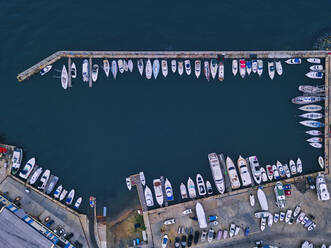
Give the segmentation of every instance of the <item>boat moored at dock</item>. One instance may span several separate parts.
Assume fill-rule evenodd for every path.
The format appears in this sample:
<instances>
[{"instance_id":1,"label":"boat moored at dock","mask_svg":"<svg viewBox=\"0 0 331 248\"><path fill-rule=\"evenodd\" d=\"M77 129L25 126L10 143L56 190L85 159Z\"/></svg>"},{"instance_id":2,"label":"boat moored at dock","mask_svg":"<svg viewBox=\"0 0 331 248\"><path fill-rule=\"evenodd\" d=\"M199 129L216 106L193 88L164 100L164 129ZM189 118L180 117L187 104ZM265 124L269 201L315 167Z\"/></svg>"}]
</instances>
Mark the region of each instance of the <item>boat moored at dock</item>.
<instances>
[{"instance_id":1,"label":"boat moored at dock","mask_svg":"<svg viewBox=\"0 0 331 248\"><path fill-rule=\"evenodd\" d=\"M52 69L52 65L48 65L46 66L42 69L40 71L41 76L45 75L47 73Z\"/></svg>"},{"instance_id":2,"label":"boat moored at dock","mask_svg":"<svg viewBox=\"0 0 331 248\"><path fill-rule=\"evenodd\" d=\"M160 63L158 59L155 59L153 62L153 73L154 79L157 79L157 77L159 73L160 67Z\"/></svg>"},{"instance_id":3,"label":"boat moored at dock","mask_svg":"<svg viewBox=\"0 0 331 248\"><path fill-rule=\"evenodd\" d=\"M320 64L321 63L321 59L317 58L309 58L308 57L307 62L311 63Z\"/></svg>"},{"instance_id":4,"label":"boat moored at dock","mask_svg":"<svg viewBox=\"0 0 331 248\"><path fill-rule=\"evenodd\" d=\"M263 60L257 60L258 67L257 71L259 76L261 77L261 76L263 72Z\"/></svg>"},{"instance_id":5,"label":"boat moored at dock","mask_svg":"<svg viewBox=\"0 0 331 248\"><path fill-rule=\"evenodd\" d=\"M128 189L131 191L132 185L131 186L131 181L130 177L127 177L126 180L126 184Z\"/></svg>"},{"instance_id":6,"label":"boat moored at dock","mask_svg":"<svg viewBox=\"0 0 331 248\"><path fill-rule=\"evenodd\" d=\"M296 163L297 167L297 173L302 173L303 171L302 162L300 158L298 158Z\"/></svg>"},{"instance_id":7,"label":"boat moored at dock","mask_svg":"<svg viewBox=\"0 0 331 248\"><path fill-rule=\"evenodd\" d=\"M40 180L40 186L36 187L39 188L37 189L44 190L48 181L50 177L50 170L48 169L44 171Z\"/></svg>"},{"instance_id":8,"label":"boat moored at dock","mask_svg":"<svg viewBox=\"0 0 331 248\"><path fill-rule=\"evenodd\" d=\"M304 121L300 121L300 125L301 124L308 127L317 128L324 127L324 123L323 123L316 121L310 120L306 120Z\"/></svg>"},{"instance_id":9,"label":"boat moored at dock","mask_svg":"<svg viewBox=\"0 0 331 248\"><path fill-rule=\"evenodd\" d=\"M32 185L35 183L41 174L43 170L42 166L41 168L40 166L32 175L32 176L29 181L29 184Z\"/></svg>"},{"instance_id":10,"label":"boat moored at dock","mask_svg":"<svg viewBox=\"0 0 331 248\"><path fill-rule=\"evenodd\" d=\"M189 75L191 74L191 67L190 60L186 60L184 61L186 74Z\"/></svg>"},{"instance_id":11,"label":"boat moored at dock","mask_svg":"<svg viewBox=\"0 0 331 248\"><path fill-rule=\"evenodd\" d=\"M206 195L207 191L206 193L206 189L203 177L202 178L201 174L197 174L196 179L196 181L198 192L199 195L202 196Z\"/></svg>"},{"instance_id":12,"label":"boat moored at dock","mask_svg":"<svg viewBox=\"0 0 331 248\"><path fill-rule=\"evenodd\" d=\"M75 193L75 191L73 188L69 193L67 197L65 202L67 205L71 205L73 201Z\"/></svg>"},{"instance_id":13,"label":"boat moored at dock","mask_svg":"<svg viewBox=\"0 0 331 248\"><path fill-rule=\"evenodd\" d=\"M269 77L273 80L275 73L275 68L273 60L272 62L268 62L268 71Z\"/></svg>"},{"instance_id":14,"label":"boat moored at dock","mask_svg":"<svg viewBox=\"0 0 331 248\"><path fill-rule=\"evenodd\" d=\"M311 71L305 74L306 76L306 77L314 79L322 79L324 75L323 72L317 71Z\"/></svg>"},{"instance_id":15,"label":"boat moored at dock","mask_svg":"<svg viewBox=\"0 0 331 248\"><path fill-rule=\"evenodd\" d=\"M305 111L307 112L311 112L318 111L322 110L322 106L313 104L309 104L311 105L307 105L300 107L299 106L299 110Z\"/></svg>"},{"instance_id":16,"label":"boat moored at dock","mask_svg":"<svg viewBox=\"0 0 331 248\"><path fill-rule=\"evenodd\" d=\"M204 61L204 73L207 80L208 82L210 79L210 71L209 62L208 61Z\"/></svg>"},{"instance_id":17,"label":"boat moored at dock","mask_svg":"<svg viewBox=\"0 0 331 248\"><path fill-rule=\"evenodd\" d=\"M219 63L218 76L219 81L223 81L224 79L224 66L223 62L220 61Z\"/></svg>"},{"instance_id":18,"label":"boat moored at dock","mask_svg":"<svg viewBox=\"0 0 331 248\"><path fill-rule=\"evenodd\" d=\"M147 206L150 207L154 206L154 202L152 192L148 186L146 185L144 192L146 203Z\"/></svg>"},{"instance_id":19,"label":"boat moored at dock","mask_svg":"<svg viewBox=\"0 0 331 248\"><path fill-rule=\"evenodd\" d=\"M150 59L148 59L146 65L145 70L145 74L147 79L151 79L153 71L152 69L152 65Z\"/></svg>"},{"instance_id":20,"label":"boat moored at dock","mask_svg":"<svg viewBox=\"0 0 331 248\"><path fill-rule=\"evenodd\" d=\"M324 116L320 113L312 112L308 113L305 113L300 115L300 117L309 119L313 120L320 119Z\"/></svg>"},{"instance_id":21,"label":"boat moored at dock","mask_svg":"<svg viewBox=\"0 0 331 248\"><path fill-rule=\"evenodd\" d=\"M181 77L183 73L184 72L184 68L183 61L178 61L178 72Z\"/></svg>"},{"instance_id":22,"label":"boat moored at dock","mask_svg":"<svg viewBox=\"0 0 331 248\"><path fill-rule=\"evenodd\" d=\"M232 189L236 189L240 188L241 185L239 180L238 175L233 162L231 158L229 157L226 158L226 163L228 174L229 176Z\"/></svg>"},{"instance_id":23,"label":"boat moored at dock","mask_svg":"<svg viewBox=\"0 0 331 248\"><path fill-rule=\"evenodd\" d=\"M154 191L156 199L158 204L162 207L164 199L163 196L161 181L160 179L154 179L153 182Z\"/></svg>"},{"instance_id":24,"label":"boat moored at dock","mask_svg":"<svg viewBox=\"0 0 331 248\"><path fill-rule=\"evenodd\" d=\"M83 82L88 82L89 80L89 66L88 68L89 63L87 59L85 59L83 60L82 69L82 74Z\"/></svg>"},{"instance_id":25,"label":"boat moored at dock","mask_svg":"<svg viewBox=\"0 0 331 248\"><path fill-rule=\"evenodd\" d=\"M97 81L99 69L99 65L95 64L92 66L92 75L91 75L92 77L92 81L95 82Z\"/></svg>"},{"instance_id":26,"label":"boat moored at dock","mask_svg":"<svg viewBox=\"0 0 331 248\"><path fill-rule=\"evenodd\" d=\"M59 200L60 201L62 201L66 196L68 192L66 189L63 189L60 195Z\"/></svg>"},{"instance_id":27,"label":"boat moored at dock","mask_svg":"<svg viewBox=\"0 0 331 248\"><path fill-rule=\"evenodd\" d=\"M246 63L246 70L248 75L250 75L252 70L252 62L249 60L247 60Z\"/></svg>"},{"instance_id":28,"label":"boat moored at dock","mask_svg":"<svg viewBox=\"0 0 331 248\"><path fill-rule=\"evenodd\" d=\"M212 59L210 63L210 70L212 78L215 79L218 67L217 62L217 60L216 59Z\"/></svg>"},{"instance_id":29,"label":"boat moored at dock","mask_svg":"<svg viewBox=\"0 0 331 248\"><path fill-rule=\"evenodd\" d=\"M252 61L252 71L254 74L258 71L257 70L258 65L257 67L257 61L258 60L254 59Z\"/></svg>"},{"instance_id":30,"label":"boat moored at dock","mask_svg":"<svg viewBox=\"0 0 331 248\"><path fill-rule=\"evenodd\" d=\"M21 166L23 155L23 150L20 148L15 148L13 152L12 159L11 158L12 163L12 167L11 171L13 175L17 174L17 173L19 170Z\"/></svg>"},{"instance_id":31,"label":"boat moored at dock","mask_svg":"<svg viewBox=\"0 0 331 248\"><path fill-rule=\"evenodd\" d=\"M199 60L195 60L195 72L196 78L200 78L199 77L201 73L201 61Z\"/></svg>"},{"instance_id":32,"label":"boat moored at dock","mask_svg":"<svg viewBox=\"0 0 331 248\"><path fill-rule=\"evenodd\" d=\"M321 87L309 85L300 85L298 88L298 90L304 93L311 94L316 94L325 92L325 91L324 87Z\"/></svg>"},{"instance_id":33,"label":"boat moored at dock","mask_svg":"<svg viewBox=\"0 0 331 248\"><path fill-rule=\"evenodd\" d=\"M68 73L66 68L65 65L63 65L61 75L61 82L63 89L67 89L68 85Z\"/></svg>"},{"instance_id":34,"label":"boat moored at dock","mask_svg":"<svg viewBox=\"0 0 331 248\"><path fill-rule=\"evenodd\" d=\"M116 60L113 60L112 63L111 69L114 80L116 80L118 68L117 65Z\"/></svg>"},{"instance_id":35,"label":"boat moored at dock","mask_svg":"<svg viewBox=\"0 0 331 248\"><path fill-rule=\"evenodd\" d=\"M104 59L103 62L103 68L107 78L108 76L109 78L110 66L108 59Z\"/></svg>"},{"instance_id":36,"label":"boat moored at dock","mask_svg":"<svg viewBox=\"0 0 331 248\"><path fill-rule=\"evenodd\" d=\"M247 164L246 159L245 159L239 155L239 157L237 161L238 168L241 179L243 186L248 186L252 184L252 180L250 174L248 170L248 168Z\"/></svg>"},{"instance_id":37,"label":"boat moored at dock","mask_svg":"<svg viewBox=\"0 0 331 248\"><path fill-rule=\"evenodd\" d=\"M146 182L144 172L139 172L139 176L141 184L144 186L145 186Z\"/></svg>"},{"instance_id":38,"label":"boat moored at dock","mask_svg":"<svg viewBox=\"0 0 331 248\"><path fill-rule=\"evenodd\" d=\"M144 68L144 64L143 59L139 59L138 58L137 63L138 70L141 76L143 75Z\"/></svg>"},{"instance_id":39,"label":"boat moored at dock","mask_svg":"<svg viewBox=\"0 0 331 248\"><path fill-rule=\"evenodd\" d=\"M294 58L290 59L287 59L285 62L285 63L290 64L301 64L302 62L300 58Z\"/></svg>"},{"instance_id":40,"label":"boat moored at dock","mask_svg":"<svg viewBox=\"0 0 331 248\"><path fill-rule=\"evenodd\" d=\"M163 60L161 61L162 75L165 77L167 77L168 73L168 69L167 60Z\"/></svg>"},{"instance_id":41,"label":"boat moored at dock","mask_svg":"<svg viewBox=\"0 0 331 248\"><path fill-rule=\"evenodd\" d=\"M218 157L216 153L210 153L209 155L208 153L208 158L214 182L219 193L223 194L225 191L225 185L223 176Z\"/></svg>"},{"instance_id":42,"label":"boat moored at dock","mask_svg":"<svg viewBox=\"0 0 331 248\"><path fill-rule=\"evenodd\" d=\"M232 72L235 77L238 71L238 60L237 59L233 59L232 62Z\"/></svg>"},{"instance_id":43,"label":"boat moored at dock","mask_svg":"<svg viewBox=\"0 0 331 248\"><path fill-rule=\"evenodd\" d=\"M308 134L314 136L318 136L324 134L320 131L318 130L309 130L305 132Z\"/></svg>"},{"instance_id":44,"label":"boat moored at dock","mask_svg":"<svg viewBox=\"0 0 331 248\"><path fill-rule=\"evenodd\" d=\"M276 67L276 71L279 76L281 76L283 74L283 70L282 66L281 61L276 61L275 63Z\"/></svg>"},{"instance_id":45,"label":"boat moored at dock","mask_svg":"<svg viewBox=\"0 0 331 248\"><path fill-rule=\"evenodd\" d=\"M322 73L323 69L323 65L313 65L308 68L312 71L321 71Z\"/></svg>"},{"instance_id":46,"label":"boat moored at dock","mask_svg":"<svg viewBox=\"0 0 331 248\"><path fill-rule=\"evenodd\" d=\"M57 200L57 197L58 199L62 191L63 187L61 184L60 186L58 186L53 195L55 199L56 198Z\"/></svg>"},{"instance_id":47,"label":"boat moored at dock","mask_svg":"<svg viewBox=\"0 0 331 248\"><path fill-rule=\"evenodd\" d=\"M292 99L292 103L297 104L302 104L300 105L314 103L324 100L323 99L322 97L314 96L298 96Z\"/></svg>"},{"instance_id":48,"label":"boat moored at dock","mask_svg":"<svg viewBox=\"0 0 331 248\"><path fill-rule=\"evenodd\" d=\"M182 199L184 199L188 198L188 196L185 184L183 183L181 183L180 186L180 191Z\"/></svg>"},{"instance_id":49,"label":"boat moored at dock","mask_svg":"<svg viewBox=\"0 0 331 248\"><path fill-rule=\"evenodd\" d=\"M177 68L177 64L176 60L171 60L171 69L173 73L175 73Z\"/></svg>"},{"instance_id":50,"label":"boat moored at dock","mask_svg":"<svg viewBox=\"0 0 331 248\"><path fill-rule=\"evenodd\" d=\"M166 177L165 184L165 190L166 196L168 201L170 201L174 200L174 198L172 186L169 180Z\"/></svg>"},{"instance_id":51,"label":"boat moored at dock","mask_svg":"<svg viewBox=\"0 0 331 248\"><path fill-rule=\"evenodd\" d=\"M240 59L239 64L239 72L241 77L244 78L246 73L246 63L244 59Z\"/></svg>"},{"instance_id":52,"label":"boat moored at dock","mask_svg":"<svg viewBox=\"0 0 331 248\"><path fill-rule=\"evenodd\" d=\"M82 197L79 197L76 201L74 205L74 209L78 209L80 206L82 202Z\"/></svg>"},{"instance_id":53,"label":"boat moored at dock","mask_svg":"<svg viewBox=\"0 0 331 248\"><path fill-rule=\"evenodd\" d=\"M23 169L19 174L20 177L24 179L27 179L31 173L35 165L35 159L34 157L32 158L27 162L23 168Z\"/></svg>"},{"instance_id":54,"label":"boat moored at dock","mask_svg":"<svg viewBox=\"0 0 331 248\"><path fill-rule=\"evenodd\" d=\"M195 186L193 180L189 177L187 184L188 191L190 199L191 198L192 199L196 198L196 191Z\"/></svg>"},{"instance_id":55,"label":"boat moored at dock","mask_svg":"<svg viewBox=\"0 0 331 248\"><path fill-rule=\"evenodd\" d=\"M59 179L57 176L53 176L52 178L51 176L50 182L47 188L46 193L49 194L52 192Z\"/></svg>"},{"instance_id":56,"label":"boat moored at dock","mask_svg":"<svg viewBox=\"0 0 331 248\"><path fill-rule=\"evenodd\" d=\"M259 163L256 156L253 156L249 157L249 163L251 168L252 174L254 181L258 184L260 184L262 180L262 177Z\"/></svg>"}]
</instances>

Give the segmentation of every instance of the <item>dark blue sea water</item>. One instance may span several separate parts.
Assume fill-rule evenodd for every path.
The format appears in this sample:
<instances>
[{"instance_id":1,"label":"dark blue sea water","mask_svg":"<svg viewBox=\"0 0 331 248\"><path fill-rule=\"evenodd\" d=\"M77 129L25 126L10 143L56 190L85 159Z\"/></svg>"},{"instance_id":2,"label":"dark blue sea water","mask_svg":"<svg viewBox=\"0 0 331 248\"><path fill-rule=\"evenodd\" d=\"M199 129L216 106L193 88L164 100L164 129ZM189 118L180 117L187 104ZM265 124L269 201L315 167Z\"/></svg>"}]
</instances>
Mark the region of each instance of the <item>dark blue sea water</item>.
<instances>
[{"instance_id":1,"label":"dark blue sea water","mask_svg":"<svg viewBox=\"0 0 331 248\"><path fill-rule=\"evenodd\" d=\"M237 1L109 1L1 1L0 16L0 43L1 97L0 132L3 142L23 147L25 152L25 160L35 155L39 165L50 169L59 176L66 188L73 188L86 199L92 194L98 198L98 206L108 206L108 213L116 213L130 205L135 194L127 191L125 184L125 176L145 170L147 181L151 186L152 179L163 175L169 178L175 189L176 197L179 198L179 183L199 172L211 180L207 157L210 152L222 152L236 160L239 154L246 156L256 154L262 164L273 163L278 159L283 162L301 157L305 172L318 170L316 159L322 152L308 146L304 132L306 128L298 125L300 112L290 102L291 98L298 95L297 85L310 82L304 75L309 65L284 66L284 75L271 81L265 73L261 79L255 75L244 79L233 78L230 69L230 61L226 61L226 80L222 83L186 76L170 75L165 79L160 76L157 80L142 79L136 70L130 74L120 75L117 81L106 78L102 73L92 89L81 81L80 75L74 82L72 89L65 91L61 88L56 69L60 69L65 60L56 63L53 70L44 77L38 75L20 84L16 79L17 74L58 50L286 50L311 49L316 33L330 26L331 1L326 1ZM82 60L75 60L80 73Z\"/></svg>"}]
</instances>

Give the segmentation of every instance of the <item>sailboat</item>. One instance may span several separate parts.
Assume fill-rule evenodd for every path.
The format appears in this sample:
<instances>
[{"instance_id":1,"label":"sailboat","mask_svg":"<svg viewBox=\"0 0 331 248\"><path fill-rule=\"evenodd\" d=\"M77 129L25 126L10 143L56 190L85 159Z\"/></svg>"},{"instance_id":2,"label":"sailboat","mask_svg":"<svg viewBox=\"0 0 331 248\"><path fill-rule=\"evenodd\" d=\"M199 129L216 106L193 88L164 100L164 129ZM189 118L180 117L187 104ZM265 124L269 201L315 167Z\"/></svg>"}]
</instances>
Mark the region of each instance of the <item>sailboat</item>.
<instances>
[{"instance_id":1,"label":"sailboat","mask_svg":"<svg viewBox=\"0 0 331 248\"><path fill-rule=\"evenodd\" d=\"M276 67L276 71L279 76L281 76L283 74L283 70L282 66L281 61L276 61L275 63Z\"/></svg>"},{"instance_id":2,"label":"sailboat","mask_svg":"<svg viewBox=\"0 0 331 248\"><path fill-rule=\"evenodd\" d=\"M299 106L299 110L305 111L307 112L311 112L318 111L322 110L322 106L313 104L309 104L311 105L307 105L300 107Z\"/></svg>"},{"instance_id":3,"label":"sailboat","mask_svg":"<svg viewBox=\"0 0 331 248\"><path fill-rule=\"evenodd\" d=\"M232 59L232 72L235 77L238 71L238 60L234 59L233 61Z\"/></svg>"},{"instance_id":4,"label":"sailboat","mask_svg":"<svg viewBox=\"0 0 331 248\"><path fill-rule=\"evenodd\" d=\"M63 65L61 75L61 82L63 89L67 89L68 85L68 75L65 65Z\"/></svg>"},{"instance_id":5,"label":"sailboat","mask_svg":"<svg viewBox=\"0 0 331 248\"><path fill-rule=\"evenodd\" d=\"M133 62L130 58L128 61L128 68L131 73L133 70Z\"/></svg>"},{"instance_id":6,"label":"sailboat","mask_svg":"<svg viewBox=\"0 0 331 248\"><path fill-rule=\"evenodd\" d=\"M216 59L212 59L210 63L210 68L211 74L213 79L215 79L215 78L217 71L218 67L217 65L217 61Z\"/></svg>"},{"instance_id":7,"label":"sailboat","mask_svg":"<svg viewBox=\"0 0 331 248\"><path fill-rule=\"evenodd\" d=\"M239 63L240 65L239 69L240 75L243 79L244 78L246 73L246 64L244 59L240 59Z\"/></svg>"},{"instance_id":8,"label":"sailboat","mask_svg":"<svg viewBox=\"0 0 331 248\"><path fill-rule=\"evenodd\" d=\"M178 72L180 76L182 75L184 70L183 65L183 61L178 61Z\"/></svg>"},{"instance_id":9,"label":"sailboat","mask_svg":"<svg viewBox=\"0 0 331 248\"><path fill-rule=\"evenodd\" d=\"M152 193L151 189L147 186L146 185L144 192L146 203L147 206L150 207L154 206L154 202Z\"/></svg>"},{"instance_id":10,"label":"sailboat","mask_svg":"<svg viewBox=\"0 0 331 248\"><path fill-rule=\"evenodd\" d=\"M158 75L160 68L160 63L158 59L155 59L153 62L153 73L154 79L156 79Z\"/></svg>"},{"instance_id":11,"label":"sailboat","mask_svg":"<svg viewBox=\"0 0 331 248\"><path fill-rule=\"evenodd\" d=\"M110 65L108 60L106 59L104 59L103 62L103 68L105 73L108 78L110 70Z\"/></svg>"},{"instance_id":12,"label":"sailboat","mask_svg":"<svg viewBox=\"0 0 331 248\"><path fill-rule=\"evenodd\" d=\"M317 136L322 135L322 132L318 130L310 130L306 131L306 133L313 136Z\"/></svg>"},{"instance_id":13,"label":"sailboat","mask_svg":"<svg viewBox=\"0 0 331 248\"><path fill-rule=\"evenodd\" d=\"M210 71L209 62L208 61L204 61L204 73L207 80L208 82L210 79Z\"/></svg>"},{"instance_id":14,"label":"sailboat","mask_svg":"<svg viewBox=\"0 0 331 248\"><path fill-rule=\"evenodd\" d=\"M143 59L139 59L138 61L137 59L137 64L138 70L141 76L143 75L144 64Z\"/></svg>"},{"instance_id":15,"label":"sailboat","mask_svg":"<svg viewBox=\"0 0 331 248\"><path fill-rule=\"evenodd\" d=\"M312 63L320 64L321 63L321 59L317 58L309 58L308 57L307 62Z\"/></svg>"},{"instance_id":16,"label":"sailboat","mask_svg":"<svg viewBox=\"0 0 331 248\"><path fill-rule=\"evenodd\" d=\"M169 201L175 200L174 199L172 186L169 180L166 177L165 184L165 190L168 202Z\"/></svg>"},{"instance_id":17,"label":"sailboat","mask_svg":"<svg viewBox=\"0 0 331 248\"><path fill-rule=\"evenodd\" d=\"M111 69L114 80L116 80L117 74L118 69L117 66L116 60L113 60L112 63Z\"/></svg>"},{"instance_id":18,"label":"sailboat","mask_svg":"<svg viewBox=\"0 0 331 248\"><path fill-rule=\"evenodd\" d=\"M147 79L151 79L153 70L152 69L152 65L150 59L148 59L146 65L145 70L145 74Z\"/></svg>"},{"instance_id":19,"label":"sailboat","mask_svg":"<svg viewBox=\"0 0 331 248\"><path fill-rule=\"evenodd\" d=\"M196 178L196 182L198 190L199 195L202 196L206 195L207 191L206 193L206 189L204 181L202 176L200 175L202 174L197 174Z\"/></svg>"},{"instance_id":20,"label":"sailboat","mask_svg":"<svg viewBox=\"0 0 331 248\"><path fill-rule=\"evenodd\" d=\"M320 119L324 116L320 113L312 112L308 112L310 113L306 113L299 115L300 117L314 120L319 119Z\"/></svg>"},{"instance_id":21,"label":"sailboat","mask_svg":"<svg viewBox=\"0 0 331 248\"><path fill-rule=\"evenodd\" d=\"M195 60L195 72L196 78L199 78L201 71L201 61L199 60Z\"/></svg>"}]
</instances>

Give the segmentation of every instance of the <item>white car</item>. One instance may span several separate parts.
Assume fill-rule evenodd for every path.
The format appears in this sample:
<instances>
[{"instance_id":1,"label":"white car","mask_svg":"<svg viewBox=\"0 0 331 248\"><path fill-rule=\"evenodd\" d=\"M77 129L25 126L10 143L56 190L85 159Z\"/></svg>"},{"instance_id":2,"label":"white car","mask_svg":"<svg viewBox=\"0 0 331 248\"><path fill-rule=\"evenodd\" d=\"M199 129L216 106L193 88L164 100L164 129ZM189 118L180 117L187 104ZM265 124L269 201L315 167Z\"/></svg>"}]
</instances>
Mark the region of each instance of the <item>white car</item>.
<instances>
[{"instance_id":1,"label":"white car","mask_svg":"<svg viewBox=\"0 0 331 248\"><path fill-rule=\"evenodd\" d=\"M293 217L297 217L299 214L301 210L301 207L300 206L296 206L295 211L294 209Z\"/></svg>"},{"instance_id":2,"label":"white car","mask_svg":"<svg viewBox=\"0 0 331 248\"><path fill-rule=\"evenodd\" d=\"M274 216L274 221L276 224L279 220L279 213L275 213Z\"/></svg>"},{"instance_id":3,"label":"white car","mask_svg":"<svg viewBox=\"0 0 331 248\"><path fill-rule=\"evenodd\" d=\"M266 226L266 218L261 218L261 223L260 227L261 231L264 231Z\"/></svg>"},{"instance_id":4,"label":"white car","mask_svg":"<svg viewBox=\"0 0 331 248\"><path fill-rule=\"evenodd\" d=\"M184 215L187 215L192 213L192 209L185 209L183 212Z\"/></svg>"},{"instance_id":5,"label":"white car","mask_svg":"<svg viewBox=\"0 0 331 248\"><path fill-rule=\"evenodd\" d=\"M282 212L281 210L280 214L280 218L279 219L281 222L284 221L285 216L285 212Z\"/></svg>"},{"instance_id":6,"label":"white car","mask_svg":"<svg viewBox=\"0 0 331 248\"><path fill-rule=\"evenodd\" d=\"M313 222L307 229L309 231L315 230L314 229L316 226L317 225Z\"/></svg>"},{"instance_id":7,"label":"white car","mask_svg":"<svg viewBox=\"0 0 331 248\"><path fill-rule=\"evenodd\" d=\"M292 215L292 213L293 211L290 209L286 211L285 222L285 223L289 223L290 219Z\"/></svg>"},{"instance_id":8,"label":"white car","mask_svg":"<svg viewBox=\"0 0 331 248\"><path fill-rule=\"evenodd\" d=\"M203 230L201 236L201 240L202 242L206 240L207 232L206 230Z\"/></svg>"},{"instance_id":9,"label":"white car","mask_svg":"<svg viewBox=\"0 0 331 248\"><path fill-rule=\"evenodd\" d=\"M305 216L305 213L303 212L301 212L297 218L296 222L297 224L302 222Z\"/></svg>"},{"instance_id":10,"label":"white car","mask_svg":"<svg viewBox=\"0 0 331 248\"><path fill-rule=\"evenodd\" d=\"M235 224L232 223L230 226L229 235L230 237L234 237L233 236L235 232L235 226L236 228Z\"/></svg>"}]
</instances>

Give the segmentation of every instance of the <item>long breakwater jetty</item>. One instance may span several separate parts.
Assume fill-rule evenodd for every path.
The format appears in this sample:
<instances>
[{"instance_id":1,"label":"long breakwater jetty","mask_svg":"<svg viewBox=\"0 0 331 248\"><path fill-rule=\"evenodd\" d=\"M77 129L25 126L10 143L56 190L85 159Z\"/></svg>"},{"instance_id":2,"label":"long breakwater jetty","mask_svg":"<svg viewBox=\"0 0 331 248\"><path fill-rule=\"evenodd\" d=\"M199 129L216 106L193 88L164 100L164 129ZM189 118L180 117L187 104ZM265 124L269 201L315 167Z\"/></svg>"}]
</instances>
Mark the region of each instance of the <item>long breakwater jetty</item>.
<instances>
[{"instance_id":1,"label":"long breakwater jetty","mask_svg":"<svg viewBox=\"0 0 331 248\"><path fill-rule=\"evenodd\" d=\"M58 51L22 72L17 77L19 82L23 81L39 71L48 65L50 65L63 58L68 58L68 60L75 58L88 58L90 66L92 65L92 59L111 58L140 59L156 59L154 58L163 59L209 59L221 57L225 59L230 58L270 58L268 59L277 58L292 58L296 57L305 58L313 57L322 58L326 57L330 51L324 50L301 50L299 51ZM70 88L71 82L70 81L69 86ZM68 66L70 62L68 61Z\"/></svg>"}]
</instances>

